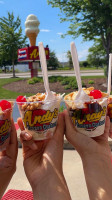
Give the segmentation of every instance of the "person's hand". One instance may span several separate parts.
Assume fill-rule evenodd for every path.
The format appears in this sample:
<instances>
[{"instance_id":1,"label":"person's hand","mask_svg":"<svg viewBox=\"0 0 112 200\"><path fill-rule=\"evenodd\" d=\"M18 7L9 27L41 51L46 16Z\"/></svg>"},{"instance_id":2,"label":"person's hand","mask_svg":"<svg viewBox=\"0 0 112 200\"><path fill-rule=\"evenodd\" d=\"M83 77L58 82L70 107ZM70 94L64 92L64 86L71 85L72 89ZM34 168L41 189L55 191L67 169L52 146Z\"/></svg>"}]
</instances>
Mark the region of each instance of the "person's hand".
<instances>
[{"instance_id":1,"label":"person's hand","mask_svg":"<svg viewBox=\"0 0 112 200\"><path fill-rule=\"evenodd\" d=\"M61 113L59 116L57 127L54 135L51 139L42 141L33 141L32 136L27 133L28 132L22 131L21 136L22 145L23 147L24 167L26 175L30 183L33 190L34 199L48 200L50 199L57 200L63 200L61 199L67 200L71 199L69 193L66 182L64 177L62 168L63 150L64 125L64 121L63 116ZM24 129L21 118L18 119L18 124L21 129L21 130L25 130Z\"/></svg>"},{"instance_id":2,"label":"person's hand","mask_svg":"<svg viewBox=\"0 0 112 200\"><path fill-rule=\"evenodd\" d=\"M12 121L10 137L10 141L8 146L7 146L6 150L5 150L2 152L0 152L0 200L3 195L12 177L15 172L16 168L16 162L18 150L17 135L15 127L14 122Z\"/></svg>"},{"instance_id":3,"label":"person's hand","mask_svg":"<svg viewBox=\"0 0 112 200\"><path fill-rule=\"evenodd\" d=\"M64 111L65 120L66 128L66 134L65 134L68 141L73 145L80 155L82 159L86 156L91 156L91 157L95 155L99 156L110 157L111 155L110 147L109 146L108 142L109 130L110 124L109 117L106 118L106 122L105 127L104 134L100 136L91 138L80 133L76 131L76 130L71 120L67 111Z\"/></svg>"},{"instance_id":4,"label":"person's hand","mask_svg":"<svg viewBox=\"0 0 112 200\"><path fill-rule=\"evenodd\" d=\"M91 138L80 133L76 131L69 116L67 111L65 111L64 114L65 118L66 130L66 136L67 140L71 143L78 152L80 155L82 160L84 171L86 181L89 194L90 200L96 200L94 199L103 200L111 200L112 198L112 168L111 155L111 151L108 142L108 138L110 126L110 121L108 116L106 119L105 129L103 135L93 138Z\"/></svg>"}]
</instances>

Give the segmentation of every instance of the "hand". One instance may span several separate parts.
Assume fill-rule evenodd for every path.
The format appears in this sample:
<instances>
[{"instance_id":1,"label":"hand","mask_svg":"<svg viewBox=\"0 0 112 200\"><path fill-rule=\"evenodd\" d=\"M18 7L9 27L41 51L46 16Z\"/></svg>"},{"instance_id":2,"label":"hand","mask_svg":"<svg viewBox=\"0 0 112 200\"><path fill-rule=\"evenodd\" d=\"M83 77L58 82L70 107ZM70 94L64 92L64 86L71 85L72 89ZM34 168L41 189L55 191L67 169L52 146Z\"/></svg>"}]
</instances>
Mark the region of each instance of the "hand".
<instances>
[{"instance_id":1,"label":"hand","mask_svg":"<svg viewBox=\"0 0 112 200\"><path fill-rule=\"evenodd\" d=\"M102 156L106 157L104 156L110 157L111 155L110 146L109 148L108 139L110 123L109 119L107 116L105 127L104 134L100 136L92 138L91 138L80 133L76 131L74 125L73 125L71 120L67 111L64 112L65 117L66 129L66 137L69 142L73 145L80 155L82 159L86 156L92 156L96 155L97 157L102 155Z\"/></svg>"},{"instance_id":2,"label":"hand","mask_svg":"<svg viewBox=\"0 0 112 200\"><path fill-rule=\"evenodd\" d=\"M76 131L72 123L67 111L64 112L65 117L66 129L66 136L69 142L73 145L80 155L82 160L84 171L87 186L90 199L91 200L96 200L94 199L103 200L111 200L112 198L112 170L111 155L111 151L108 142L108 138L110 126L110 122L108 116L106 119L104 134L100 136L93 138L91 138L80 133Z\"/></svg>"},{"instance_id":3,"label":"hand","mask_svg":"<svg viewBox=\"0 0 112 200\"><path fill-rule=\"evenodd\" d=\"M33 141L32 136L27 134L24 130L21 134L21 139L23 147L24 167L26 175L32 187L34 196L34 199L48 200L50 199L57 200L63 200L61 199L67 200L71 199L69 193L62 169L63 149L64 124L63 114L60 114L59 117L57 127L54 135L51 139L42 141ZM21 118L18 119L18 124L22 131L23 130L23 126Z\"/></svg>"},{"instance_id":4,"label":"hand","mask_svg":"<svg viewBox=\"0 0 112 200\"><path fill-rule=\"evenodd\" d=\"M12 177L16 170L16 162L18 150L17 136L15 126L13 121L12 121L10 137L10 142L6 149L2 152L0 152L0 200L3 195Z\"/></svg>"}]
</instances>

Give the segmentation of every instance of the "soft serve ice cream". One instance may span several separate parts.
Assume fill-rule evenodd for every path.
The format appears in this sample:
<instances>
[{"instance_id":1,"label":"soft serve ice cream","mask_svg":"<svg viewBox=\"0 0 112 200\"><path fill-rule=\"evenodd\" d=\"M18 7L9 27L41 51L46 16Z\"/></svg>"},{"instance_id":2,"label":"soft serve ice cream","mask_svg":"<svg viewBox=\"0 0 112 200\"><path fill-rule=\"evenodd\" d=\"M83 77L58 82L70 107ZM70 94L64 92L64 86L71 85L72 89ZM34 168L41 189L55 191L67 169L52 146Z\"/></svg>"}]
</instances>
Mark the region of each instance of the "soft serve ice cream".
<instances>
[{"instance_id":1,"label":"soft serve ice cream","mask_svg":"<svg viewBox=\"0 0 112 200\"><path fill-rule=\"evenodd\" d=\"M29 38L31 46L35 46L36 44L36 38L39 32L39 31L38 27L40 23L39 22L36 16L32 14L28 16L25 22L25 28L26 26L25 30L26 36Z\"/></svg>"},{"instance_id":2,"label":"soft serve ice cream","mask_svg":"<svg viewBox=\"0 0 112 200\"><path fill-rule=\"evenodd\" d=\"M16 100L16 101L18 105L21 116L23 120L24 126L27 132L28 132L32 135L34 140L42 140L50 138L53 134L55 130L57 122L60 104L61 99L61 95L59 94L53 93L55 97L55 99L48 101L46 99L46 94L44 93L37 93L37 94L32 96L28 98L22 96L18 96Z\"/></svg>"},{"instance_id":3,"label":"soft serve ice cream","mask_svg":"<svg viewBox=\"0 0 112 200\"><path fill-rule=\"evenodd\" d=\"M100 91L101 90L96 90L92 87L88 88L83 88L83 89L90 98L90 101L86 102L83 101L82 106L78 104L79 103L75 101L76 96L78 92L73 92L65 96L64 99L67 106L68 111L74 125L76 130L81 133L86 135L90 137L95 137L100 135L103 134L105 125L105 120L107 108L107 100L108 94Z\"/></svg>"}]
</instances>

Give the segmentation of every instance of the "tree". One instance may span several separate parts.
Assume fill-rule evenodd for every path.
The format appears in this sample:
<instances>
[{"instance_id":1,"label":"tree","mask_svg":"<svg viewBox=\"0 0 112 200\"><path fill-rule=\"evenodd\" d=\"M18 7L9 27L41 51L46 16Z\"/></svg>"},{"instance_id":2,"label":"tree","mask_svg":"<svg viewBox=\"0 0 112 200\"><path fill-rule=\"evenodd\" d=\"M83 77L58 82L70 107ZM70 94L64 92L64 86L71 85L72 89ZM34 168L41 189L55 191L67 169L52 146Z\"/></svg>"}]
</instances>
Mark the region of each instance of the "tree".
<instances>
[{"instance_id":1,"label":"tree","mask_svg":"<svg viewBox=\"0 0 112 200\"><path fill-rule=\"evenodd\" d=\"M80 61L79 63L80 67L86 67L84 68L89 67L89 65L88 61L84 60L86 61Z\"/></svg>"},{"instance_id":2,"label":"tree","mask_svg":"<svg viewBox=\"0 0 112 200\"><path fill-rule=\"evenodd\" d=\"M106 58L106 53L104 48L103 47L102 40L100 39L96 39L94 43L93 47L89 48L89 55L87 56L87 60L90 66L93 66L98 68L99 67L104 67L106 64L106 60L105 62Z\"/></svg>"},{"instance_id":3,"label":"tree","mask_svg":"<svg viewBox=\"0 0 112 200\"><path fill-rule=\"evenodd\" d=\"M0 18L0 56L1 64L4 65L2 64L6 65L7 63L11 63L13 68L13 77L15 77L15 71L14 66L16 62L17 64L17 50L25 45L26 45L26 36L23 37L22 34L21 21L19 17L19 15L15 20L13 12L11 13L8 12L8 17L6 18L7 17Z\"/></svg>"},{"instance_id":4,"label":"tree","mask_svg":"<svg viewBox=\"0 0 112 200\"><path fill-rule=\"evenodd\" d=\"M53 69L54 70L59 67L59 62L56 56L54 51L50 51L50 58L47 63L48 70L49 69Z\"/></svg>"},{"instance_id":5,"label":"tree","mask_svg":"<svg viewBox=\"0 0 112 200\"><path fill-rule=\"evenodd\" d=\"M72 60L71 53L70 51L67 51L67 55L69 67L70 69L73 68L73 64Z\"/></svg>"},{"instance_id":6,"label":"tree","mask_svg":"<svg viewBox=\"0 0 112 200\"><path fill-rule=\"evenodd\" d=\"M61 17L61 22L65 21L69 21L71 23L69 27L69 29L66 34L73 35L71 36L77 37L82 34L84 40L93 40L97 37L101 38L103 46L106 52L106 62L108 67L109 53L111 52L112 48L112 1L110 0L82 0L84 1L78 0L47 0L49 5L50 4L54 7L59 7L62 13L64 13L65 17Z\"/></svg>"}]
</instances>

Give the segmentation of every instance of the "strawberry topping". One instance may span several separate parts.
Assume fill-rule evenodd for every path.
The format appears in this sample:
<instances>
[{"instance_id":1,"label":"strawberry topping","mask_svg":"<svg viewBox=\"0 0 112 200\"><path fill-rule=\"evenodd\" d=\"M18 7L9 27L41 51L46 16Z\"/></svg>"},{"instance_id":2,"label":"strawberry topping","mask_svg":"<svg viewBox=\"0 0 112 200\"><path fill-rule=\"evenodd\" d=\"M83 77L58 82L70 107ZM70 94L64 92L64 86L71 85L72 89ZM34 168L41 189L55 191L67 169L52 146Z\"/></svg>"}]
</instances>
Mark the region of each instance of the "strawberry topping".
<instances>
[{"instance_id":1,"label":"strawberry topping","mask_svg":"<svg viewBox=\"0 0 112 200\"><path fill-rule=\"evenodd\" d=\"M18 96L16 100L16 102L26 102L26 100L25 96Z\"/></svg>"},{"instance_id":2,"label":"strawberry topping","mask_svg":"<svg viewBox=\"0 0 112 200\"><path fill-rule=\"evenodd\" d=\"M89 95L94 97L94 99L98 99L102 97L102 94L100 90L93 90L89 93L91 94Z\"/></svg>"},{"instance_id":3,"label":"strawberry topping","mask_svg":"<svg viewBox=\"0 0 112 200\"><path fill-rule=\"evenodd\" d=\"M5 100L1 100L0 102L0 106L3 112L4 111L8 109L11 109L11 103L9 101Z\"/></svg>"}]
</instances>

